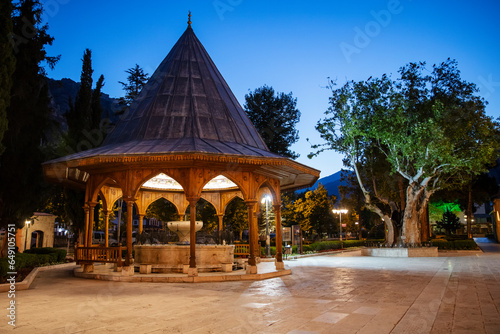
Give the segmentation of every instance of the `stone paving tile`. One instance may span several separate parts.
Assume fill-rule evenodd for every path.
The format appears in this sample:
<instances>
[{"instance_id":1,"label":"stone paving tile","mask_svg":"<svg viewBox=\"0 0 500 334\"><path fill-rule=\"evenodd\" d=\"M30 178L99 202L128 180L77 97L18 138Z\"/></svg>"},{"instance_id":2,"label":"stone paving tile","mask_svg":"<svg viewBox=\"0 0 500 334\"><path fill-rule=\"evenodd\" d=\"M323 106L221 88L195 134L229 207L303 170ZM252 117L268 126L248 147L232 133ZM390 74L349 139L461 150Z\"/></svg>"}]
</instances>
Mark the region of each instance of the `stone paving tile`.
<instances>
[{"instance_id":1,"label":"stone paving tile","mask_svg":"<svg viewBox=\"0 0 500 334\"><path fill-rule=\"evenodd\" d=\"M53 269L40 274L29 289L16 294L18 333L50 334L55 333L188 333L192 334L213 333L287 333L295 334L338 333L380 334L389 333L500 333L500 253L448 253L437 258L394 259L362 257L355 253L307 258L287 262L293 271L293 275L260 281L217 282L193 284L130 283L97 281L75 278L69 269ZM0 322L0 334L13 329L4 322ZM0 298L0 306L9 302L5 293Z\"/></svg>"}]
</instances>

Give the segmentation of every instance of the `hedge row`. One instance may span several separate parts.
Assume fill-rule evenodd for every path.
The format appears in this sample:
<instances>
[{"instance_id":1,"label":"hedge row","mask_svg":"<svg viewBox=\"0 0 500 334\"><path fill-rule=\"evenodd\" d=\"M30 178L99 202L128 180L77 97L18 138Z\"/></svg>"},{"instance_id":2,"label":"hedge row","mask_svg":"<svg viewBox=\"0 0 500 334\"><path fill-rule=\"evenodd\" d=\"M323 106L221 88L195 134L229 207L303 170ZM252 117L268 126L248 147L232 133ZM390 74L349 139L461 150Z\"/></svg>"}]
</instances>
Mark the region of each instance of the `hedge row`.
<instances>
[{"instance_id":1,"label":"hedge row","mask_svg":"<svg viewBox=\"0 0 500 334\"><path fill-rule=\"evenodd\" d=\"M43 247L45 248L35 248L27 250L23 253L28 254L35 254L46 255L50 255L53 260L53 261L50 262L64 262L67 253L66 250L62 249L53 248L47 247Z\"/></svg>"},{"instance_id":2,"label":"hedge row","mask_svg":"<svg viewBox=\"0 0 500 334\"><path fill-rule=\"evenodd\" d=\"M479 249L477 245L474 240L470 239L464 240L456 240L436 239L432 239L431 244L438 247L438 249L443 250L475 250Z\"/></svg>"},{"instance_id":3,"label":"hedge row","mask_svg":"<svg viewBox=\"0 0 500 334\"><path fill-rule=\"evenodd\" d=\"M324 251L342 249L340 248L360 247L365 245L365 241L361 240L346 240L341 242L337 240L333 241L329 241L315 242L309 245L303 245L303 252L319 252Z\"/></svg>"},{"instance_id":4,"label":"hedge row","mask_svg":"<svg viewBox=\"0 0 500 334\"><path fill-rule=\"evenodd\" d=\"M48 265L59 262L64 262L66 255L66 250L57 249L53 248L36 248L27 250L23 253L15 253L15 270L18 271L24 268L30 268L43 266ZM0 258L0 277L5 277L9 271L9 258Z\"/></svg>"}]
</instances>

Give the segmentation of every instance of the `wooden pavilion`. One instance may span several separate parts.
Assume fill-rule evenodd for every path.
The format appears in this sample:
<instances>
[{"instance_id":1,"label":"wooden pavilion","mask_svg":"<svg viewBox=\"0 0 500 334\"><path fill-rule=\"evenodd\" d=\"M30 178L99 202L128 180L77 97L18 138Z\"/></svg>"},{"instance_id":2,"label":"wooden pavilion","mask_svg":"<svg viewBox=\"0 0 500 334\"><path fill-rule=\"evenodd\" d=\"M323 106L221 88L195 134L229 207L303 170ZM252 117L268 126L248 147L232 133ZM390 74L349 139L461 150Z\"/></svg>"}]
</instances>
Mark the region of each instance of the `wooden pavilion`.
<instances>
[{"instance_id":1,"label":"wooden pavilion","mask_svg":"<svg viewBox=\"0 0 500 334\"><path fill-rule=\"evenodd\" d=\"M84 207L86 219L84 248L89 249L92 245L94 210L100 197L103 202L106 215L111 211L115 201L121 197L126 203L128 212L132 212L135 205L141 222L148 206L159 198L164 198L175 205L182 220L186 209L190 205L190 246L189 275L197 276L195 252L195 205L199 199L204 198L216 207L220 231L226 206L235 196L245 200L248 210L250 249L247 272L257 273L256 260L260 253L256 213L258 200L264 192L271 196L276 218L276 266L278 270L283 268L282 256L281 213L280 191L297 189L313 185L319 177L319 171L289 159L271 153L238 102L207 52L194 33L189 20L188 27L156 70L138 97L128 109L100 147L77 153L44 163L43 168L46 179L86 190ZM132 213L127 218L127 239L124 271L133 274L132 242ZM93 270L92 261L99 262L90 252L84 252L88 271ZM110 251L114 250L106 244L105 250ZM108 231L106 218L106 241Z\"/></svg>"}]
</instances>

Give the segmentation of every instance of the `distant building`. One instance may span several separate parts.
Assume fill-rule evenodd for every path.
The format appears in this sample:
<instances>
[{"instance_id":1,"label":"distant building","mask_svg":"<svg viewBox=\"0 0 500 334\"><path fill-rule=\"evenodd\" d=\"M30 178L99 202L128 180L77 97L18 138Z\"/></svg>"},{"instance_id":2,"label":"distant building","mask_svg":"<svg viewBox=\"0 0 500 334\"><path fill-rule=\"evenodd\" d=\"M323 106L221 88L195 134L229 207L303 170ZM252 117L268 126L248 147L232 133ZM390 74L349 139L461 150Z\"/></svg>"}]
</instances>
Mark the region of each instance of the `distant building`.
<instances>
[{"instance_id":1,"label":"distant building","mask_svg":"<svg viewBox=\"0 0 500 334\"><path fill-rule=\"evenodd\" d=\"M51 214L35 212L30 220L20 230L19 228L16 234L16 245L21 253L28 249L46 247L53 247L54 241L54 229L56 216Z\"/></svg>"}]
</instances>

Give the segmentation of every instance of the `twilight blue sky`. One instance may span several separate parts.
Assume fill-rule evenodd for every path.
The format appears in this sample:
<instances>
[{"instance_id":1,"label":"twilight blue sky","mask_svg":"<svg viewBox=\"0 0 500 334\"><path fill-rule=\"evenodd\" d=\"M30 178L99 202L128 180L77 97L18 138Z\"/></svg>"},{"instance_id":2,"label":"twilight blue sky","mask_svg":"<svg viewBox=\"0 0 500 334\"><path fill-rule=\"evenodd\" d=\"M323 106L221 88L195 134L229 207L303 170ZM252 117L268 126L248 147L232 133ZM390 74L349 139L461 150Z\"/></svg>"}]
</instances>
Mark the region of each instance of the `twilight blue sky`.
<instances>
[{"instance_id":1,"label":"twilight blue sky","mask_svg":"<svg viewBox=\"0 0 500 334\"><path fill-rule=\"evenodd\" d=\"M292 92L303 115L298 126L300 139L292 148L301 155L298 161L320 170L322 177L335 173L342 167L341 156L333 152L324 152L318 157L308 160L307 155L311 150L306 138L315 143L322 143L314 127L328 107L329 90L325 88L329 77L341 84L349 80L362 80L388 73L396 76L398 68L412 61L426 61L429 67L450 58L457 59L463 78L478 85L482 96L488 100L487 114L496 118L500 116L500 26L499 22L500 2L479 0L432 1L424 0L305 1L217 0L191 1L44 0L46 12L44 22L49 24L49 33L56 37L53 46L47 48L49 55L61 54L61 59L54 71L48 70L48 75L54 79L69 78L79 81L83 51L86 47L93 51L94 82L101 73L105 78L104 92L116 98L124 94L118 81L126 81L125 70L138 64L151 75L187 27L187 12L191 9L193 30L209 53L241 104L249 91L266 84L281 92Z\"/></svg>"}]
</instances>

